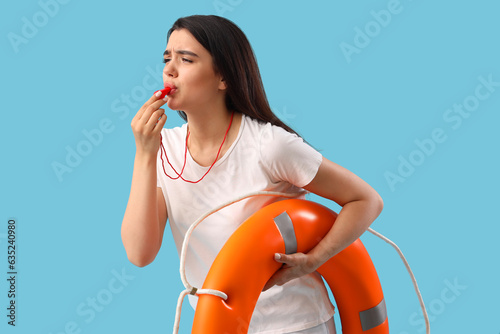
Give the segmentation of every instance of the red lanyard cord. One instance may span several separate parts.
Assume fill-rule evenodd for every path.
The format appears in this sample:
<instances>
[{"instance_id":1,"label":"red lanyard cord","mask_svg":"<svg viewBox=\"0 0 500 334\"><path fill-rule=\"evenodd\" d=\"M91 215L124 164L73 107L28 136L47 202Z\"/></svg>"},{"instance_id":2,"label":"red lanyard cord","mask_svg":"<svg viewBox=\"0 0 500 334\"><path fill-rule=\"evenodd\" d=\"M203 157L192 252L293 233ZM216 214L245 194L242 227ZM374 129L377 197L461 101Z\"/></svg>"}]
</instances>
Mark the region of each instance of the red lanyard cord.
<instances>
[{"instance_id":1,"label":"red lanyard cord","mask_svg":"<svg viewBox=\"0 0 500 334\"><path fill-rule=\"evenodd\" d=\"M161 145L161 149L160 156L162 163L162 167L165 175L171 179L175 180L179 178L186 182L191 183L197 183L201 181L210 171L217 161L220 153L229 131L233 120L234 112L231 115L230 123L226 131L222 142L218 150L215 160L207 171L199 180L195 181L187 180L182 177L182 174L186 165L187 157L187 145L190 132L187 133L186 138L184 157L184 162L180 173L179 174L172 165L169 160L163 143L161 134L160 133ZM172 177L166 173L163 157L164 153L168 163L177 176L178 177Z\"/></svg>"}]
</instances>

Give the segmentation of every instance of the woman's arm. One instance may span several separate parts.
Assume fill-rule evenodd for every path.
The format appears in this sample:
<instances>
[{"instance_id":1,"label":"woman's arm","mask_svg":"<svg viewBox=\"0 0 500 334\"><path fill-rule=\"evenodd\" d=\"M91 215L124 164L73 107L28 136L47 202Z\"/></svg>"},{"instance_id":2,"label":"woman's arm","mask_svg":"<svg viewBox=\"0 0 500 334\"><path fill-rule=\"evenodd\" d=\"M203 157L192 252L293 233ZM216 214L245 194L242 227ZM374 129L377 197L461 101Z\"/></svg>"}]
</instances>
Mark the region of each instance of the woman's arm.
<instances>
[{"instance_id":1,"label":"woman's arm","mask_svg":"<svg viewBox=\"0 0 500 334\"><path fill-rule=\"evenodd\" d=\"M152 263L160 249L161 245L167 218L167 211L161 188L157 188L156 183L156 160L152 162L146 160L142 160L136 156L129 199L122 223L121 231L122 241L126 251L129 261L140 268Z\"/></svg>"},{"instance_id":2,"label":"woman's arm","mask_svg":"<svg viewBox=\"0 0 500 334\"><path fill-rule=\"evenodd\" d=\"M166 120L165 112L160 107L166 102L153 95L141 108L132 120L131 126L135 137L136 149L130 196L122 223L121 232L122 240L129 260L137 266L142 267L152 262L160 249L167 218L167 211L161 188L157 188L156 159L160 144L160 132Z\"/></svg>"},{"instance_id":3,"label":"woman's arm","mask_svg":"<svg viewBox=\"0 0 500 334\"><path fill-rule=\"evenodd\" d=\"M307 254L298 253L289 255L281 254L276 254L276 261L287 264L273 276L266 285L264 291L275 284L281 285L294 278L313 272L329 259L344 249L361 236L382 211L383 201L377 192L364 181L353 173L323 157L322 162L315 177L304 189L323 197L334 201L342 207L334 225L321 241Z\"/></svg>"}]
</instances>

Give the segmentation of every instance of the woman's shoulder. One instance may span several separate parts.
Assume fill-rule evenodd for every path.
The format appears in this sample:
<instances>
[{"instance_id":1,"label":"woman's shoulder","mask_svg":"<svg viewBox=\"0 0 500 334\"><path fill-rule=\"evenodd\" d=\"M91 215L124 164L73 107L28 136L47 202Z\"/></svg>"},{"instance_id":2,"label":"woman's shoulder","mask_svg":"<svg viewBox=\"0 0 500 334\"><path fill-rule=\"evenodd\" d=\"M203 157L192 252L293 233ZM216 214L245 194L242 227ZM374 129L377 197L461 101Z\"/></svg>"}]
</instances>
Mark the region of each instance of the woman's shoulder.
<instances>
[{"instance_id":1,"label":"woman's shoulder","mask_svg":"<svg viewBox=\"0 0 500 334\"><path fill-rule=\"evenodd\" d=\"M246 138L246 142L251 141L252 146L257 146L261 157L265 160L287 159L292 158L298 150L303 151L303 146L308 146L303 139L294 133L289 132L280 126L274 125L269 122L263 122L244 115Z\"/></svg>"},{"instance_id":2,"label":"woman's shoulder","mask_svg":"<svg viewBox=\"0 0 500 334\"><path fill-rule=\"evenodd\" d=\"M255 145L258 150L260 162L267 172L273 182L284 181L301 187L309 183L316 174L322 159L322 155L308 144L298 135L290 132L279 126L257 121L247 117L245 121L247 121L250 136L246 138L253 141L246 144L251 145Z\"/></svg>"},{"instance_id":3,"label":"woman's shoulder","mask_svg":"<svg viewBox=\"0 0 500 334\"><path fill-rule=\"evenodd\" d=\"M245 127L254 135L258 135L258 138L262 141L264 141L263 144L270 144L270 141L279 140L289 138L295 138L299 137L296 134L288 132L280 126L274 125L269 122L265 122L258 120L246 115L243 115L243 119L245 123Z\"/></svg>"}]
</instances>

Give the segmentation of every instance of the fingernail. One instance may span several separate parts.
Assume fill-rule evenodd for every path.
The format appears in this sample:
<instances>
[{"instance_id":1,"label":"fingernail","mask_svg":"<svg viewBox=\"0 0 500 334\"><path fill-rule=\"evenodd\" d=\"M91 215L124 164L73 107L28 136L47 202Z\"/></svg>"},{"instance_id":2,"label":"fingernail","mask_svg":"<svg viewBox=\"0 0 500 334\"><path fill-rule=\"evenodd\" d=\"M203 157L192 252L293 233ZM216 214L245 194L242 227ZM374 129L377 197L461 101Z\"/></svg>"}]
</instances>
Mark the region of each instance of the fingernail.
<instances>
[{"instance_id":1,"label":"fingernail","mask_svg":"<svg viewBox=\"0 0 500 334\"><path fill-rule=\"evenodd\" d=\"M156 94L153 94L157 97L160 97L162 93L160 90L158 91L154 93Z\"/></svg>"},{"instance_id":2,"label":"fingernail","mask_svg":"<svg viewBox=\"0 0 500 334\"><path fill-rule=\"evenodd\" d=\"M166 102L168 101L168 96L166 96L162 99Z\"/></svg>"},{"instance_id":3,"label":"fingernail","mask_svg":"<svg viewBox=\"0 0 500 334\"><path fill-rule=\"evenodd\" d=\"M275 253L275 260L280 260L281 259L281 255L277 253Z\"/></svg>"}]
</instances>

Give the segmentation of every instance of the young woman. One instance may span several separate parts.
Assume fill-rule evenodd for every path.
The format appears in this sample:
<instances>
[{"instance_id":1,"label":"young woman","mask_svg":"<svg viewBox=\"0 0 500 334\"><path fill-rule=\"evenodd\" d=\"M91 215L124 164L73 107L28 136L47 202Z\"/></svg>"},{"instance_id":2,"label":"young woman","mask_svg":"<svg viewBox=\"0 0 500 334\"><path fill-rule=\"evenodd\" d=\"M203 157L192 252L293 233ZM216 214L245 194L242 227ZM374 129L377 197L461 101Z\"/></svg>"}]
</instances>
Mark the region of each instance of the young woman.
<instances>
[{"instance_id":1,"label":"young woman","mask_svg":"<svg viewBox=\"0 0 500 334\"><path fill-rule=\"evenodd\" d=\"M383 206L382 200L375 190L354 174L323 157L273 114L267 101L256 60L250 45L242 31L232 22L222 17L197 15L178 19L168 33L168 41L164 56L163 78L165 85L172 88L171 93L162 100L154 94L138 111L131 124L136 144L136 151L130 195L122 225L122 238L128 258L134 264L142 268L152 262L160 249L167 218L179 253L186 230L203 213L223 203L252 191L275 191L293 193L304 190L332 200L342 207L336 222L324 239L307 254L276 254L276 261L285 264L267 283L257 303L248 333L335 333L333 318L334 309L328 298L327 291L316 269L359 237L379 215ZM264 206L283 198L258 196L250 198L226 208L207 218L193 233L187 253L186 270L188 279L194 286L201 287L212 262L224 243L243 221ZM162 129L167 118L162 107L166 103L171 110L178 110L188 123L172 129ZM197 298L189 295L191 305L195 308Z\"/></svg>"}]
</instances>

